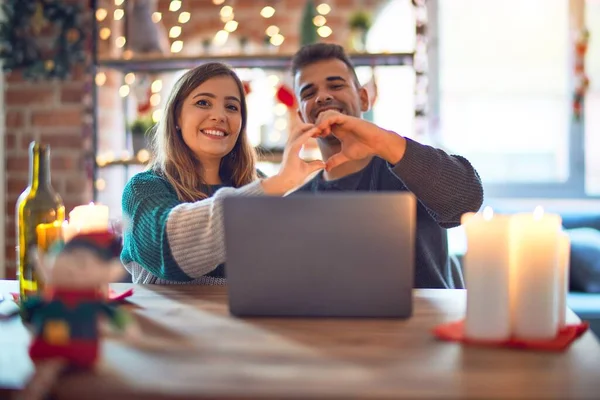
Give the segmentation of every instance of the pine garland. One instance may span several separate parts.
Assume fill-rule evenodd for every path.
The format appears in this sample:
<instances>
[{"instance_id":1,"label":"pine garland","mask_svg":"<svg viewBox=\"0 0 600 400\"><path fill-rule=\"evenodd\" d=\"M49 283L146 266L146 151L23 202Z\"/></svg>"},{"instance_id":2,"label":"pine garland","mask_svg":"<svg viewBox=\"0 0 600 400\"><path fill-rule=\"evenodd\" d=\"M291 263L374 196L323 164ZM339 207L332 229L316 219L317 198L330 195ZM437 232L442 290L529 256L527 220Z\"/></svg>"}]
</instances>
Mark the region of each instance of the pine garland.
<instances>
[{"instance_id":1,"label":"pine garland","mask_svg":"<svg viewBox=\"0 0 600 400\"><path fill-rule=\"evenodd\" d=\"M300 33L300 39L301 45L305 45L315 43L318 41L317 29L313 21L314 17L317 15L316 12L315 5L313 0L307 0L304 8L301 22Z\"/></svg>"},{"instance_id":2,"label":"pine garland","mask_svg":"<svg viewBox=\"0 0 600 400\"><path fill-rule=\"evenodd\" d=\"M73 66L85 60L85 45L86 33L83 27L82 9L78 4L66 4L61 0L4 0L1 6L3 19L0 23L0 57L3 61L3 67L4 71L22 70L25 79L45 79L56 78L63 79L68 76Z\"/></svg>"}]
</instances>

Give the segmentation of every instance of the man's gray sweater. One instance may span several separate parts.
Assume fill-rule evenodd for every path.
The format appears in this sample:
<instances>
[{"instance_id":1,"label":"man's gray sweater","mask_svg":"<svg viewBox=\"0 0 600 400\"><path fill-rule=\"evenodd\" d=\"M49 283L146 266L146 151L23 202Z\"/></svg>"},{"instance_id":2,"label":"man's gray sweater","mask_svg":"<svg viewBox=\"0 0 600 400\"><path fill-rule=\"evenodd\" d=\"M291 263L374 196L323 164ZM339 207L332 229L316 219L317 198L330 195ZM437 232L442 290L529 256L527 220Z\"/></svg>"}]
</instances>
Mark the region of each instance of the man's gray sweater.
<instances>
[{"instance_id":1,"label":"man's gray sweater","mask_svg":"<svg viewBox=\"0 0 600 400\"><path fill-rule=\"evenodd\" d=\"M365 169L336 180L326 181L321 172L295 192L354 191L382 192L387 191L410 191L417 197L417 216L414 288L455 288L448 252L447 234L445 229L460 225L461 216L465 213L478 211L483 201L483 190L480 178L475 170L467 160L461 156L449 155L444 151L407 139L406 151L401 161L394 166L375 156Z\"/></svg>"}]
</instances>

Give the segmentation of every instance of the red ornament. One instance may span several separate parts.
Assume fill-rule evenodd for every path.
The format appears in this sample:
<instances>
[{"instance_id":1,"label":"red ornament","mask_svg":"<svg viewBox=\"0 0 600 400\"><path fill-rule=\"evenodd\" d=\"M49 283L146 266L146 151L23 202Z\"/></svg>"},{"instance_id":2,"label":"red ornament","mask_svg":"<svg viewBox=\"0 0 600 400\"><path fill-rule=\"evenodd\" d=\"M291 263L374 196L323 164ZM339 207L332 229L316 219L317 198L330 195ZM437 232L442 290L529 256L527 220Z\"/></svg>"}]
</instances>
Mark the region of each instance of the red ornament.
<instances>
[{"instance_id":1,"label":"red ornament","mask_svg":"<svg viewBox=\"0 0 600 400\"><path fill-rule=\"evenodd\" d=\"M248 81L244 81L242 82L245 95L247 95L251 93L251 89L250 82Z\"/></svg>"},{"instance_id":2,"label":"red ornament","mask_svg":"<svg viewBox=\"0 0 600 400\"><path fill-rule=\"evenodd\" d=\"M147 90L146 97L145 95L143 99L138 99L138 103L137 108L138 114L144 114L150 111L151 109L150 96L151 98L152 93L150 88L148 88Z\"/></svg>"},{"instance_id":3,"label":"red ornament","mask_svg":"<svg viewBox=\"0 0 600 400\"><path fill-rule=\"evenodd\" d=\"M284 104L289 108L295 108L296 106L296 100L293 91L288 86L281 84L278 89L277 88L276 97L280 102Z\"/></svg>"}]
</instances>

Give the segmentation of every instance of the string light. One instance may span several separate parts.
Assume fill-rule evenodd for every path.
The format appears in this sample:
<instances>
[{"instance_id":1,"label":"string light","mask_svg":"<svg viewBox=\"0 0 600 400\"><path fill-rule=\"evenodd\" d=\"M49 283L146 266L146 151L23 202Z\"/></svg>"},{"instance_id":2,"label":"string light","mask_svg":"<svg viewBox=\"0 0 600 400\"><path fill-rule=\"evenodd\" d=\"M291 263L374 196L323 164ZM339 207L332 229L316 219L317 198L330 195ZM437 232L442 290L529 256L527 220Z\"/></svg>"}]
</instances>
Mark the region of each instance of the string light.
<instances>
[{"instance_id":1,"label":"string light","mask_svg":"<svg viewBox=\"0 0 600 400\"><path fill-rule=\"evenodd\" d=\"M95 82L97 86L101 86L105 84L107 79L107 77L105 73L104 72L100 72L96 74L95 78Z\"/></svg>"},{"instance_id":2,"label":"string light","mask_svg":"<svg viewBox=\"0 0 600 400\"><path fill-rule=\"evenodd\" d=\"M265 18L271 18L275 13L275 9L271 6L266 6L260 11L260 15Z\"/></svg>"},{"instance_id":3,"label":"string light","mask_svg":"<svg viewBox=\"0 0 600 400\"><path fill-rule=\"evenodd\" d=\"M231 15L225 16L221 16L221 21L224 23L228 22L234 19L234 15L232 13Z\"/></svg>"},{"instance_id":4,"label":"string light","mask_svg":"<svg viewBox=\"0 0 600 400\"><path fill-rule=\"evenodd\" d=\"M174 12L178 11L181 7L181 1L179 0L171 0L170 4L169 5L169 11Z\"/></svg>"},{"instance_id":5,"label":"string light","mask_svg":"<svg viewBox=\"0 0 600 400\"><path fill-rule=\"evenodd\" d=\"M96 17L97 21L101 22L102 21L107 17L108 13L108 11L107 10L103 8L100 8L96 10Z\"/></svg>"},{"instance_id":6,"label":"string light","mask_svg":"<svg viewBox=\"0 0 600 400\"><path fill-rule=\"evenodd\" d=\"M105 163L111 162L115 160L115 154L111 151L107 151L102 158L103 158Z\"/></svg>"},{"instance_id":7,"label":"string light","mask_svg":"<svg viewBox=\"0 0 600 400\"><path fill-rule=\"evenodd\" d=\"M287 127L287 120L283 118L277 118L274 124L276 130L282 131L286 129Z\"/></svg>"},{"instance_id":8,"label":"string light","mask_svg":"<svg viewBox=\"0 0 600 400\"><path fill-rule=\"evenodd\" d=\"M192 15L188 12L183 12L179 15L178 22L182 24L186 23L190 20L191 16Z\"/></svg>"},{"instance_id":9,"label":"string light","mask_svg":"<svg viewBox=\"0 0 600 400\"><path fill-rule=\"evenodd\" d=\"M104 179L100 178L98 178L95 183L95 186L98 191L103 191L106 187L106 182Z\"/></svg>"},{"instance_id":10,"label":"string light","mask_svg":"<svg viewBox=\"0 0 600 400\"><path fill-rule=\"evenodd\" d=\"M152 93L157 93L161 91L162 89L162 80L158 79L155 79L151 85L151 89Z\"/></svg>"},{"instance_id":11,"label":"string light","mask_svg":"<svg viewBox=\"0 0 600 400\"><path fill-rule=\"evenodd\" d=\"M218 5L219 5L223 4L225 0L213 0L213 4Z\"/></svg>"},{"instance_id":12,"label":"string light","mask_svg":"<svg viewBox=\"0 0 600 400\"><path fill-rule=\"evenodd\" d=\"M106 40L110 37L111 33L111 31L109 28L105 27L100 30L99 35L102 40Z\"/></svg>"},{"instance_id":13,"label":"string light","mask_svg":"<svg viewBox=\"0 0 600 400\"><path fill-rule=\"evenodd\" d=\"M270 25L265 31L266 34L271 37L278 34L280 30L278 26L274 25Z\"/></svg>"},{"instance_id":14,"label":"string light","mask_svg":"<svg viewBox=\"0 0 600 400\"><path fill-rule=\"evenodd\" d=\"M152 21L155 23L157 23L161 21L162 17L162 13L160 12L154 12L152 15Z\"/></svg>"},{"instance_id":15,"label":"string light","mask_svg":"<svg viewBox=\"0 0 600 400\"><path fill-rule=\"evenodd\" d=\"M316 8L317 12L322 15L326 15L331 11L331 7L326 3L320 3Z\"/></svg>"},{"instance_id":16,"label":"string light","mask_svg":"<svg viewBox=\"0 0 600 400\"><path fill-rule=\"evenodd\" d=\"M96 162L99 167L101 167L105 166L107 162L105 158L106 157L102 155L98 155L96 158Z\"/></svg>"},{"instance_id":17,"label":"string light","mask_svg":"<svg viewBox=\"0 0 600 400\"><path fill-rule=\"evenodd\" d=\"M326 26L322 26L317 29L317 33L322 37L325 38L329 37L332 33L332 29L329 27L325 25Z\"/></svg>"},{"instance_id":18,"label":"string light","mask_svg":"<svg viewBox=\"0 0 600 400\"><path fill-rule=\"evenodd\" d=\"M126 74L124 79L126 83L126 84L130 85L134 83L135 79L135 74L130 72L131 73Z\"/></svg>"},{"instance_id":19,"label":"string light","mask_svg":"<svg viewBox=\"0 0 600 400\"><path fill-rule=\"evenodd\" d=\"M153 110L152 117L153 122L158 123L160 120L162 116L162 110L158 109L154 111Z\"/></svg>"},{"instance_id":20,"label":"string light","mask_svg":"<svg viewBox=\"0 0 600 400\"><path fill-rule=\"evenodd\" d=\"M115 42L117 47L120 48L124 47L124 46L126 42L126 38L122 36L121 36L117 38Z\"/></svg>"},{"instance_id":21,"label":"string light","mask_svg":"<svg viewBox=\"0 0 600 400\"><path fill-rule=\"evenodd\" d=\"M230 6L223 6L220 11L220 16L223 17L231 17L233 14L233 8Z\"/></svg>"},{"instance_id":22,"label":"string light","mask_svg":"<svg viewBox=\"0 0 600 400\"><path fill-rule=\"evenodd\" d=\"M283 42L285 40L284 36L278 33L278 34L273 35L270 40L270 43L275 46L280 46Z\"/></svg>"},{"instance_id":23,"label":"string light","mask_svg":"<svg viewBox=\"0 0 600 400\"><path fill-rule=\"evenodd\" d=\"M325 25L327 21L325 17L322 15L318 15L313 18L313 22L315 26L320 27Z\"/></svg>"},{"instance_id":24,"label":"string light","mask_svg":"<svg viewBox=\"0 0 600 400\"><path fill-rule=\"evenodd\" d=\"M286 114L288 110L286 105L281 103L279 103L275 105L274 110L275 115L280 116L282 116Z\"/></svg>"},{"instance_id":25,"label":"string light","mask_svg":"<svg viewBox=\"0 0 600 400\"><path fill-rule=\"evenodd\" d=\"M219 30L215 35L213 42L215 45L220 46L224 45L227 41L229 34L228 32L224 30Z\"/></svg>"},{"instance_id":26,"label":"string light","mask_svg":"<svg viewBox=\"0 0 600 400\"><path fill-rule=\"evenodd\" d=\"M130 91L130 90L129 86L125 84L126 85L122 85L119 89L119 93L121 97L125 97L129 95Z\"/></svg>"},{"instance_id":27,"label":"string light","mask_svg":"<svg viewBox=\"0 0 600 400\"><path fill-rule=\"evenodd\" d=\"M176 38L180 36L182 31L182 28L179 26L174 26L170 29L169 33L169 37L172 38Z\"/></svg>"},{"instance_id":28,"label":"string light","mask_svg":"<svg viewBox=\"0 0 600 400\"><path fill-rule=\"evenodd\" d=\"M155 107L159 105L161 100L161 97L159 93L155 93L151 95L150 100L150 105L153 107Z\"/></svg>"},{"instance_id":29,"label":"string light","mask_svg":"<svg viewBox=\"0 0 600 400\"><path fill-rule=\"evenodd\" d=\"M126 49L128 50L124 50L122 54L123 59L128 60L129 60L133 57L133 53L132 50Z\"/></svg>"},{"instance_id":30,"label":"string light","mask_svg":"<svg viewBox=\"0 0 600 400\"><path fill-rule=\"evenodd\" d=\"M238 26L238 22L234 20L233 20L226 22L224 29L225 30L230 33L235 31L236 30Z\"/></svg>"},{"instance_id":31,"label":"string light","mask_svg":"<svg viewBox=\"0 0 600 400\"><path fill-rule=\"evenodd\" d=\"M114 20L121 20L123 18L124 14L124 10L122 9L116 9L114 12Z\"/></svg>"},{"instance_id":32,"label":"string light","mask_svg":"<svg viewBox=\"0 0 600 400\"><path fill-rule=\"evenodd\" d=\"M171 46L171 52L174 53L179 53L183 48L183 41L179 40L175 41L174 41Z\"/></svg>"},{"instance_id":33,"label":"string light","mask_svg":"<svg viewBox=\"0 0 600 400\"><path fill-rule=\"evenodd\" d=\"M121 6L124 2L124 0L115 0L114 2L115 6Z\"/></svg>"},{"instance_id":34,"label":"string light","mask_svg":"<svg viewBox=\"0 0 600 400\"><path fill-rule=\"evenodd\" d=\"M141 162L148 162L150 159L150 152L146 149L141 149L137 154L137 159Z\"/></svg>"}]
</instances>

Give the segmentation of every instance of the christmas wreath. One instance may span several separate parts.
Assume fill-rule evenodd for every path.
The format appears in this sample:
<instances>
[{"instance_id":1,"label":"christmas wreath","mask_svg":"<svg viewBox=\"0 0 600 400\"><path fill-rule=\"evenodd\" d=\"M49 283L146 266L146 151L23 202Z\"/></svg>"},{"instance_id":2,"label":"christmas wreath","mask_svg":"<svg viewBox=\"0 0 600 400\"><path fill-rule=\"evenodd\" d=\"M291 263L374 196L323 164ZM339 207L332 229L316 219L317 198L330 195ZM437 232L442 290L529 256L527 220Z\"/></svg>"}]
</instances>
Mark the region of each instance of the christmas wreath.
<instances>
[{"instance_id":1,"label":"christmas wreath","mask_svg":"<svg viewBox=\"0 0 600 400\"><path fill-rule=\"evenodd\" d=\"M4 17L0 24L0 59L4 60L3 67L4 71L23 70L23 76L28 79L51 78L66 78L74 65L85 60L85 32L83 28L82 13L81 7L76 4L66 4L60 0L5 0L1 5Z\"/></svg>"}]
</instances>

